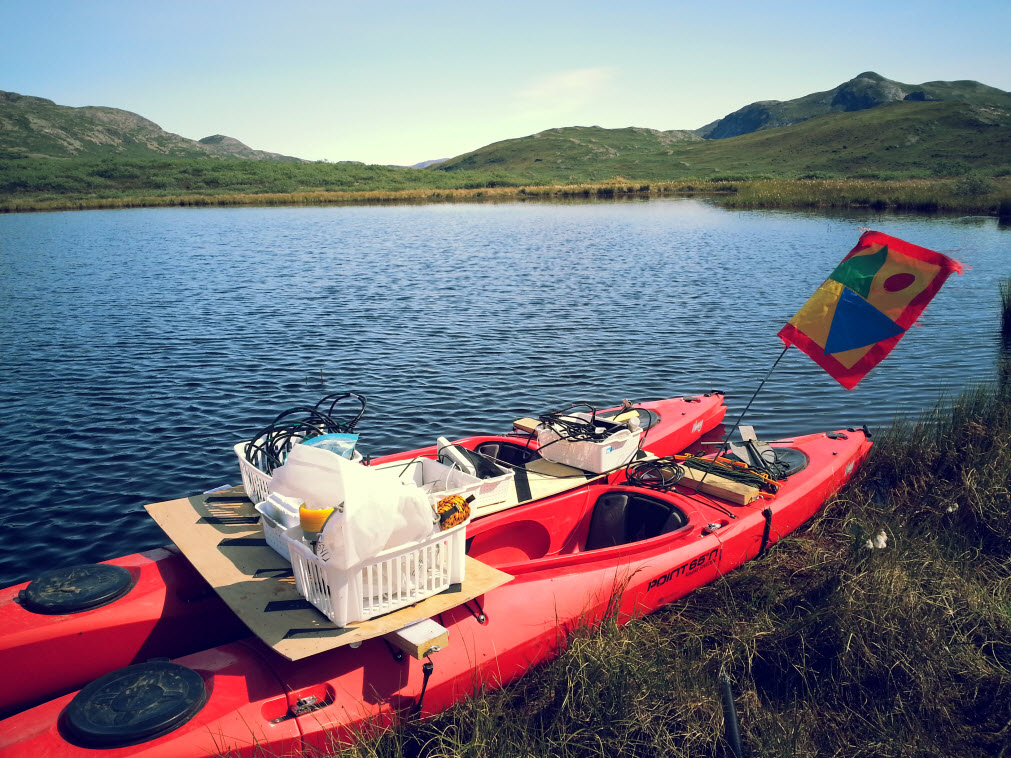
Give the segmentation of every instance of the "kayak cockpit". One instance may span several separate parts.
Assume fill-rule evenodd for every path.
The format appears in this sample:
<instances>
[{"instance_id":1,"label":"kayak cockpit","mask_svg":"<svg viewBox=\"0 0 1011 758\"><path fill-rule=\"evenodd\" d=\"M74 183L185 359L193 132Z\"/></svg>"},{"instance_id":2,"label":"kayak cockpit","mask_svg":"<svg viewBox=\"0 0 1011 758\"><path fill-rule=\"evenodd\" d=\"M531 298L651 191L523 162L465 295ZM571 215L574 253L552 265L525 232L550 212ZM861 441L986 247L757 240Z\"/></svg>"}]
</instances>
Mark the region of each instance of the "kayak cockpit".
<instances>
[{"instance_id":1,"label":"kayak cockpit","mask_svg":"<svg viewBox=\"0 0 1011 758\"><path fill-rule=\"evenodd\" d=\"M593 550L641 541L676 531L688 525L688 517L678 506L671 502L649 494L627 490L609 491L597 498L591 516L585 550Z\"/></svg>"},{"instance_id":2,"label":"kayak cockpit","mask_svg":"<svg viewBox=\"0 0 1011 758\"><path fill-rule=\"evenodd\" d=\"M506 512L472 524L467 550L469 556L491 565L521 571L531 563L564 558L640 542L681 530L689 525L688 515L671 500L625 487L595 486L564 494L548 503L529 505L520 511Z\"/></svg>"}]
</instances>

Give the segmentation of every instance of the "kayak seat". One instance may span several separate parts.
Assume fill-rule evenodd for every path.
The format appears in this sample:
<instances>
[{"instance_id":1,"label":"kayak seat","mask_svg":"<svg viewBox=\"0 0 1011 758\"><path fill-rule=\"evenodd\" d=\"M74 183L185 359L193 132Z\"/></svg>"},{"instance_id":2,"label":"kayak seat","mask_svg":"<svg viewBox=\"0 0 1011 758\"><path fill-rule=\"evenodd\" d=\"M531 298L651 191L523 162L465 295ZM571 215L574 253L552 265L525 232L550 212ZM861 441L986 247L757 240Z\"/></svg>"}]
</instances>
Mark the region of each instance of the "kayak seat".
<instances>
[{"instance_id":1,"label":"kayak seat","mask_svg":"<svg viewBox=\"0 0 1011 758\"><path fill-rule=\"evenodd\" d=\"M541 457L537 451L529 449L525 445L506 441L487 441L476 446L475 451L494 460L512 467L521 468L531 461Z\"/></svg>"},{"instance_id":2,"label":"kayak seat","mask_svg":"<svg viewBox=\"0 0 1011 758\"><path fill-rule=\"evenodd\" d=\"M668 502L645 494L622 491L604 493L594 504L585 550L593 550L636 542L680 529L688 523L687 517L679 508Z\"/></svg>"},{"instance_id":3,"label":"kayak seat","mask_svg":"<svg viewBox=\"0 0 1011 758\"><path fill-rule=\"evenodd\" d=\"M494 456L483 450L479 449L472 450L454 443L451 447L453 451L468 463L476 476L480 479L490 479L499 477L507 474L506 469L493 460ZM442 452L440 450L439 460L452 466L452 460L444 460Z\"/></svg>"}]
</instances>

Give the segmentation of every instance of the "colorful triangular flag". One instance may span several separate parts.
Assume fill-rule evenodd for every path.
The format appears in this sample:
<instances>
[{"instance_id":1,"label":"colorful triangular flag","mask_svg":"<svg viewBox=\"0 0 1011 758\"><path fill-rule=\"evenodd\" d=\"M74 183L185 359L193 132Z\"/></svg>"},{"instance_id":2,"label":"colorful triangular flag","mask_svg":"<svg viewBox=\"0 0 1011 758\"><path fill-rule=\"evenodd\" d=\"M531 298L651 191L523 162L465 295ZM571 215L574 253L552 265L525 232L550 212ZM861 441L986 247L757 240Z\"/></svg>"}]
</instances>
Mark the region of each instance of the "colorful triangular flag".
<instances>
[{"instance_id":1,"label":"colorful triangular flag","mask_svg":"<svg viewBox=\"0 0 1011 758\"><path fill-rule=\"evenodd\" d=\"M962 274L963 268L960 263L944 255L878 232L868 231L808 301L780 331L779 336L787 346L796 345L845 387L851 389L892 350L908 328L912 326L951 273Z\"/></svg>"}]
</instances>

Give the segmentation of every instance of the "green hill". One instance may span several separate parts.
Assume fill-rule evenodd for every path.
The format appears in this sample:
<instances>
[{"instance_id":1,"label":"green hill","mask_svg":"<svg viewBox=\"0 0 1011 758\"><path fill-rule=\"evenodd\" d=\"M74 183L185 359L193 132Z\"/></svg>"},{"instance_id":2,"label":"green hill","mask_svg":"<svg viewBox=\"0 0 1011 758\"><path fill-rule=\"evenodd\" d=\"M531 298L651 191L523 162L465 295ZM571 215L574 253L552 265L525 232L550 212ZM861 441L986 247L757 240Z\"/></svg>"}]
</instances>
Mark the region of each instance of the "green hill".
<instances>
[{"instance_id":1,"label":"green hill","mask_svg":"<svg viewBox=\"0 0 1011 758\"><path fill-rule=\"evenodd\" d=\"M722 176L794 178L812 175L839 176L895 175L910 176L963 174L974 170L988 174L1007 173L1011 164L1011 101L1011 96L1004 94L992 104L955 99L943 101L900 100L857 111L832 112L787 126L759 129L747 134L719 139L702 139L687 132L657 132L645 129L605 129L598 127L572 127L496 143L431 167L432 171L489 170L526 173L562 181L601 181L620 176L632 180L673 180Z\"/></svg>"},{"instance_id":2,"label":"green hill","mask_svg":"<svg viewBox=\"0 0 1011 758\"><path fill-rule=\"evenodd\" d=\"M697 130L698 134L708 139L723 139L753 132L795 124L831 113L860 111L897 102L940 102L953 100L973 105L1011 108L1011 94L975 81L931 82L915 85L907 84L887 79L874 72L865 72L829 91L813 93L790 101L760 101L746 106Z\"/></svg>"},{"instance_id":3,"label":"green hill","mask_svg":"<svg viewBox=\"0 0 1011 758\"><path fill-rule=\"evenodd\" d=\"M505 140L434 165L432 169L446 171L499 168L512 171L529 169L547 171L559 169L592 171L598 166L626 165L628 156L672 155L675 147L687 142L701 142L702 138L689 131L661 131L643 128L606 129L598 126L587 127L577 126L551 129L527 137Z\"/></svg>"},{"instance_id":4,"label":"green hill","mask_svg":"<svg viewBox=\"0 0 1011 758\"><path fill-rule=\"evenodd\" d=\"M201 158L222 157L255 160L297 161L301 159L253 149L230 137L216 135L195 141L167 132L153 122L129 111L106 107L71 107L58 105L50 100L0 90L0 158L99 158L112 157L135 158Z\"/></svg>"},{"instance_id":5,"label":"green hill","mask_svg":"<svg viewBox=\"0 0 1011 758\"><path fill-rule=\"evenodd\" d=\"M137 114L113 108L59 106L49 100L0 91L0 210L203 202L193 198L215 198L214 202L255 203L270 193L274 202L346 202L351 194L364 200L442 198L444 192L485 194L513 187L516 196L568 193L626 192L694 192L706 180L735 195L734 203L756 206L878 203L881 207L928 208L988 212L1006 208L1011 169L1011 94L973 81L902 84L867 72L831 90L784 102L755 103L699 130L609 129L596 126L553 128L525 137L505 140L444 161L411 168L307 161L252 149L233 138L217 135L194 141L170 133ZM865 186L845 191L831 182L750 182L747 192L737 185L748 180L843 179L882 179L870 196ZM928 192L921 187L922 178L937 178ZM898 179L910 180L897 191Z\"/></svg>"}]
</instances>

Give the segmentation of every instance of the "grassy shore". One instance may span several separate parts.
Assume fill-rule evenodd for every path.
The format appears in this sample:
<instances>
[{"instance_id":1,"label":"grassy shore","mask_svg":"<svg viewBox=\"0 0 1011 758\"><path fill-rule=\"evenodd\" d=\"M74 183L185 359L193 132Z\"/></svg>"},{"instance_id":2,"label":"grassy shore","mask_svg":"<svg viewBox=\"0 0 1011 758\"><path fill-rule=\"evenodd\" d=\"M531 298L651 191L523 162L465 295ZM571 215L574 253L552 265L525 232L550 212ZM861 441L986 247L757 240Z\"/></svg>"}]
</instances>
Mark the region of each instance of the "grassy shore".
<instances>
[{"instance_id":1,"label":"grassy shore","mask_svg":"<svg viewBox=\"0 0 1011 758\"><path fill-rule=\"evenodd\" d=\"M756 560L666 610L621 628L613 624L574 636L563 655L501 691L483 693L430 720L398 726L337 753L345 758L389 756L728 756L718 682L722 668L733 680L746 756L1011 756L1011 385L975 390L943 403L916 423L900 423L880 435L869 459L850 486L805 527ZM867 545L884 534L883 550Z\"/></svg>"},{"instance_id":2,"label":"grassy shore","mask_svg":"<svg viewBox=\"0 0 1011 758\"><path fill-rule=\"evenodd\" d=\"M710 197L723 206L737 208L859 208L1011 216L1011 179L988 180L979 184L963 179L868 180L864 179L768 180L693 180L670 182L638 182L619 179L603 183L528 184L500 179L461 182L464 186L449 186L343 190L300 189L286 192L254 191L235 192L220 188L180 193L171 191L149 192L143 190L51 193L46 191L0 194L0 212L21 212L156 207L275 206L339 205L575 199L611 199L686 196Z\"/></svg>"}]
</instances>

